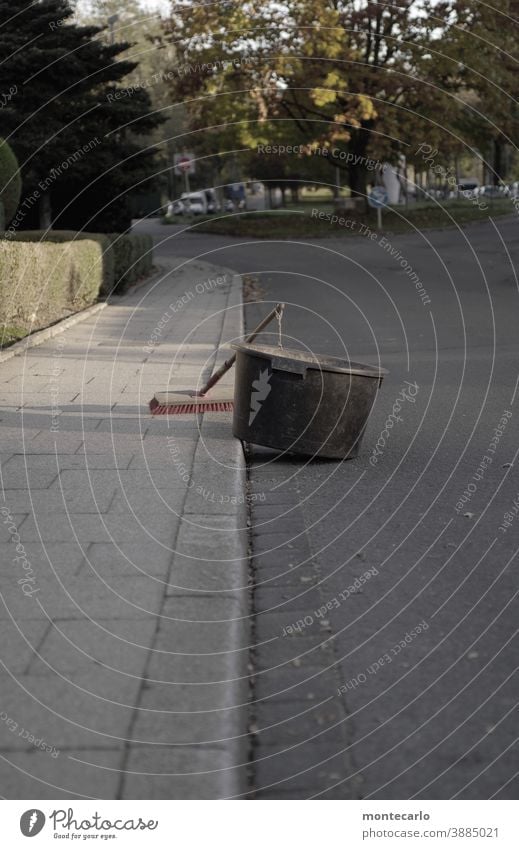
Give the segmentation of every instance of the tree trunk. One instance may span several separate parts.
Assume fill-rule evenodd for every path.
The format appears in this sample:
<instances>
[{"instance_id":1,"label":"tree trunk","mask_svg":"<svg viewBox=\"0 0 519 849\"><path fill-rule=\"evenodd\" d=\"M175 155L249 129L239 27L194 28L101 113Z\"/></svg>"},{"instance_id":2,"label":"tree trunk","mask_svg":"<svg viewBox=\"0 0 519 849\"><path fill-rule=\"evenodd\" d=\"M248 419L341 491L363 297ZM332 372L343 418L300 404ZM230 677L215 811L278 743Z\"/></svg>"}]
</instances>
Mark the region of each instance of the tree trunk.
<instances>
[{"instance_id":1,"label":"tree trunk","mask_svg":"<svg viewBox=\"0 0 519 849\"><path fill-rule=\"evenodd\" d=\"M494 143L494 160L493 164L494 172L492 176L492 181L494 186L498 185L501 179L504 179L502 171L503 171L503 146L501 141L495 138Z\"/></svg>"},{"instance_id":2,"label":"tree trunk","mask_svg":"<svg viewBox=\"0 0 519 849\"><path fill-rule=\"evenodd\" d=\"M354 157L354 162L350 164L348 171L349 177L349 184L352 197L358 197L363 199L367 209L367 185L368 173L365 165L367 156L368 145L370 140L369 130L373 122L367 122L356 132L355 132L349 146L349 152L353 153Z\"/></svg>"},{"instance_id":3,"label":"tree trunk","mask_svg":"<svg viewBox=\"0 0 519 849\"><path fill-rule=\"evenodd\" d=\"M337 194L333 196L336 197L337 201L340 202L341 192L341 170L337 165L335 168L335 183L334 183Z\"/></svg>"},{"instance_id":4,"label":"tree trunk","mask_svg":"<svg viewBox=\"0 0 519 849\"><path fill-rule=\"evenodd\" d=\"M38 209L39 219L39 229L43 230L50 229L52 222L52 213L50 192L46 190L39 199Z\"/></svg>"},{"instance_id":5,"label":"tree trunk","mask_svg":"<svg viewBox=\"0 0 519 849\"><path fill-rule=\"evenodd\" d=\"M367 170L363 167L359 165L350 167L349 172L349 181L351 196L354 198L359 198L363 200L364 211L367 209Z\"/></svg>"}]
</instances>

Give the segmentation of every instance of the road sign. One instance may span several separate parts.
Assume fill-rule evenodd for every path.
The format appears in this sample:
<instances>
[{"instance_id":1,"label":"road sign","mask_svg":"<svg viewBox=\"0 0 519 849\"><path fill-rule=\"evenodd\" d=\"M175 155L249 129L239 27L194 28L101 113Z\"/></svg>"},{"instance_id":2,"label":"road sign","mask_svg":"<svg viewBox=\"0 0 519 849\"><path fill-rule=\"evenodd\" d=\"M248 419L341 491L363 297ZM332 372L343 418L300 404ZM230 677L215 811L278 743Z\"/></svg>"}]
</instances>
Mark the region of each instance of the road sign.
<instances>
[{"instance_id":1,"label":"road sign","mask_svg":"<svg viewBox=\"0 0 519 849\"><path fill-rule=\"evenodd\" d=\"M368 201L369 205L373 208L381 208L387 205L388 200L388 196L387 192L384 187L379 186L375 186L371 191L371 192L368 196Z\"/></svg>"},{"instance_id":2,"label":"road sign","mask_svg":"<svg viewBox=\"0 0 519 849\"><path fill-rule=\"evenodd\" d=\"M188 174L195 174L195 157L193 153L178 153L174 155L174 170L177 175Z\"/></svg>"}]
</instances>

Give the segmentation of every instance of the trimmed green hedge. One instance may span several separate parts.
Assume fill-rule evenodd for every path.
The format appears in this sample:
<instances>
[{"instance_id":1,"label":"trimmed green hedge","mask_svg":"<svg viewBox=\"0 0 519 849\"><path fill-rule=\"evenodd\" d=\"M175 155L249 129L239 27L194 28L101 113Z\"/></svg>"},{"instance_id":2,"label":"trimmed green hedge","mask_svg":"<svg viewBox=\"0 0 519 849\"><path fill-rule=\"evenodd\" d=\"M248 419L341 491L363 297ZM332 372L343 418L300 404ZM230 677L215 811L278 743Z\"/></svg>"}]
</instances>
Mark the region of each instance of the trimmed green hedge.
<instances>
[{"instance_id":1,"label":"trimmed green hedge","mask_svg":"<svg viewBox=\"0 0 519 849\"><path fill-rule=\"evenodd\" d=\"M101 255L96 264L101 268L102 279L101 294L105 296L115 293L120 294L124 293L132 283L150 274L153 266L153 241L151 236L146 234L95 234L82 232L50 230L51 231L31 231L9 232L7 237L10 241L23 242L46 242L61 243L86 240L97 242L101 248Z\"/></svg>"},{"instance_id":2,"label":"trimmed green hedge","mask_svg":"<svg viewBox=\"0 0 519 849\"><path fill-rule=\"evenodd\" d=\"M123 293L134 282L150 274L153 266L153 240L151 236L146 234L109 234L108 237L111 241L111 247L114 257L114 291L118 294Z\"/></svg>"},{"instance_id":3,"label":"trimmed green hedge","mask_svg":"<svg viewBox=\"0 0 519 849\"><path fill-rule=\"evenodd\" d=\"M46 242L34 243L24 243L3 239L0 243L0 347L35 330L48 326L69 314L86 308L97 300L102 281L101 246L97 240L87 239L64 245Z\"/></svg>"},{"instance_id":4,"label":"trimmed green hedge","mask_svg":"<svg viewBox=\"0 0 519 849\"><path fill-rule=\"evenodd\" d=\"M107 294L113 289L115 271L113 254L110 249L111 242L109 237L102 234L93 234L77 233L73 231L54 231L8 231L5 240L18 243L22 242L39 243L54 243L59 244L85 241L95 241L101 249L96 260L96 273L101 275L100 293Z\"/></svg>"},{"instance_id":5,"label":"trimmed green hedge","mask_svg":"<svg viewBox=\"0 0 519 849\"><path fill-rule=\"evenodd\" d=\"M10 146L4 139L0 138L0 200L3 206L4 216L4 220L3 227L8 226L15 214L19 205L22 187L22 183L17 159Z\"/></svg>"}]
</instances>

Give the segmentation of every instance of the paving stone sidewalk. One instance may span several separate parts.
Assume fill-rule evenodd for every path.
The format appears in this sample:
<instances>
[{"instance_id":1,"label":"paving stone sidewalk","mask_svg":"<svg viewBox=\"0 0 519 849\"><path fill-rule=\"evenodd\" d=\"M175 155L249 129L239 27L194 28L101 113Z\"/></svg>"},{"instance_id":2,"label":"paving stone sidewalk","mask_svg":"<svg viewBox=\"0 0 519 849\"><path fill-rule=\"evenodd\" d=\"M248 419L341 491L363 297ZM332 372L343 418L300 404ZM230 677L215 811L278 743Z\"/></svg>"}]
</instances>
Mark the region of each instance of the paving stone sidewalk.
<instances>
[{"instance_id":1,"label":"paving stone sidewalk","mask_svg":"<svg viewBox=\"0 0 519 849\"><path fill-rule=\"evenodd\" d=\"M0 496L1 641L0 698L0 796L10 799L81 798L227 798L247 791L247 722L249 641L245 473L241 445L231 435L230 414L150 417L147 403L157 388L197 386L228 353L227 344L242 335L241 282L231 271L198 261L176 260L162 275L79 324L0 366L1 491Z\"/></svg>"}]
</instances>

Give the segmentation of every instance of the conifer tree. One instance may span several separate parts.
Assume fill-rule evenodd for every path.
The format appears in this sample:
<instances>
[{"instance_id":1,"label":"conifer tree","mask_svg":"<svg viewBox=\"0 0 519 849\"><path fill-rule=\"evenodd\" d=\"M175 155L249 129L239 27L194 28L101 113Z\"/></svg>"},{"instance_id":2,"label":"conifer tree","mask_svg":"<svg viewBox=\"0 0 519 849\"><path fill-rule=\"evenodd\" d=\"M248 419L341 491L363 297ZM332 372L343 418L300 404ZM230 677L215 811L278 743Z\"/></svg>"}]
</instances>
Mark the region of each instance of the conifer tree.
<instances>
[{"instance_id":1,"label":"conifer tree","mask_svg":"<svg viewBox=\"0 0 519 849\"><path fill-rule=\"evenodd\" d=\"M124 79L135 67L135 63L119 60L118 55L129 47L127 42L110 44L100 36L101 27L79 25L73 21L73 11L68 0L0 0L0 58L3 90L17 90L3 110L1 116L2 131L17 155L24 183L23 195L37 198L39 222L28 214L21 226L48 226L51 222L60 227L110 230L127 228L129 221L125 199L127 190L150 175L153 169L153 151L143 150L139 137L150 132L160 120L153 112L146 90L124 88Z\"/></svg>"}]
</instances>

